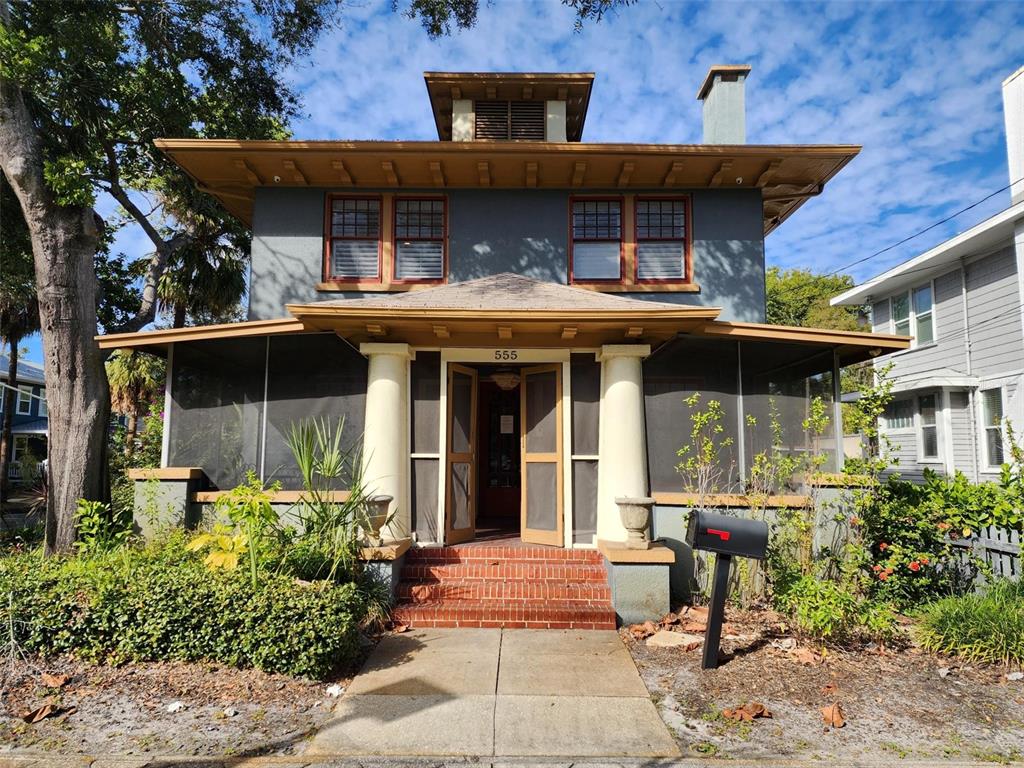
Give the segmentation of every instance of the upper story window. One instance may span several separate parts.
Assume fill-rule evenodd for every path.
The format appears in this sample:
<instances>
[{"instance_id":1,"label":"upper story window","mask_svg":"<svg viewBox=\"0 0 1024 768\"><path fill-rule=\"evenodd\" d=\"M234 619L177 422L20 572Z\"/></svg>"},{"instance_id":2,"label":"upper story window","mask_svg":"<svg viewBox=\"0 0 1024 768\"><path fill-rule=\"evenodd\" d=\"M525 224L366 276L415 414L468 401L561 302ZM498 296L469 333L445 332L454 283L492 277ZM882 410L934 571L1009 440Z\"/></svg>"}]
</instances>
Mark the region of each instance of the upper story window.
<instances>
[{"instance_id":1,"label":"upper story window","mask_svg":"<svg viewBox=\"0 0 1024 768\"><path fill-rule=\"evenodd\" d=\"M638 281L682 281L688 278L687 203L686 198L656 199L637 198L635 210L637 250L636 249L637 277Z\"/></svg>"},{"instance_id":2,"label":"upper story window","mask_svg":"<svg viewBox=\"0 0 1024 768\"><path fill-rule=\"evenodd\" d=\"M620 281L622 270L622 232L621 199L585 199L577 198L572 201L570 274L572 282L605 281Z\"/></svg>"},{"instance_id":3,"label":"upper story window","mask_svg":"<svg viewBox=\"0 0 1024 768\"><path fill-rule=\"evenodd\" d=\"M381 202L380 198L339 197L330 199L329 245L330 251L330 278L340 278L381 280Z\"/></svg>"},{"instance_id":4,"label":"upper story window","mask_svg":"<svg viewBox=\"0 0 1024 768\"><path fill-rule=\"evenodd\" d=\"M1003 437L1003 404L1001 387L981 391L982 407L982 420L985 442L985 459L988 467L1000 467L1004 460Z\"/></svg>"},{"instance_id":5,"label":"upper story window","mask_svg":"<svg viewBox=\"0 0 1024 768\"><path fill-rule=\"evenodd\" d=\"M474 102L474 139L479 140L499 140L544 141L546 137L545 132L546 114L545 101L525 101L482 100Z\"/></svg>"},{"instance_id":6,"label":"upper story window","mask_svg":"<svg viewBox=\"0 0 1024 768\"><path fill-rule=\"evenodd\" d=\"M33 389L32 385L19 385L19 390L16 411L18 415L29 415L31 412L31 408Z\"/></svg>"},{"instance_id":7,"label":"upper story window","mask_svg":"<svg viewBox=\"0 0 1024 768\"><path fill-rule=\"evenodd\" d=\"M395 198L395 279L402 281L439 281L445 278L446 223L445 199L441 198Z\"/></svg>"},{"instance_id":8,"label":"upper story window","mask_svg":"<svg viewBox=\"0 0 1024 768\"><path fill-rule=\"evenodd\" d=\"M932 284L930 283L894 296L890 299L893 332L898 335L908 335L913 337L915 346L930 343L935 340Z\"/></svg>"}]
</instances>

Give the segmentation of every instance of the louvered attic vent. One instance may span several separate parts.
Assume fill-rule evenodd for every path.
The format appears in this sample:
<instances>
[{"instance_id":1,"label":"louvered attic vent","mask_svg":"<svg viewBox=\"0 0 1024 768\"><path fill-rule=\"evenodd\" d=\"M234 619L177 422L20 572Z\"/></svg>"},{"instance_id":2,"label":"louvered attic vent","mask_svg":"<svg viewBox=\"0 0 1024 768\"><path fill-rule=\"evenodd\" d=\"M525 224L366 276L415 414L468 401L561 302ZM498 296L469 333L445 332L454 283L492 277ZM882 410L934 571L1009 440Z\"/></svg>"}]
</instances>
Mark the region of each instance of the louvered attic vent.
<instances>
[{"instance_id":1,"label":"louvered attic vent","mask_svg":"<svg viewBox=\"0 0 1024 768\"><path fill-rule=\"evenodd\" d=\"M545 141L545 101L519 101L487 100L475 102L475 140L500 140Z\"/></svg>"}]
</instances>

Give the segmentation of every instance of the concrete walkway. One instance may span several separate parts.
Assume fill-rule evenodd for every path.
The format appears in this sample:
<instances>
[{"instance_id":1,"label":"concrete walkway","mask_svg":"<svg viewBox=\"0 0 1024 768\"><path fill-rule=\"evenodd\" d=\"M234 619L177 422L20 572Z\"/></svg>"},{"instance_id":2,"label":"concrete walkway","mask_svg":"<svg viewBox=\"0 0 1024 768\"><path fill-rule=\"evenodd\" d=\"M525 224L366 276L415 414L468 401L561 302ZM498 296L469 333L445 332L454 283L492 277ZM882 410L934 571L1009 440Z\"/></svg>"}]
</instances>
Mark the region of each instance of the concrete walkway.
<instances>
[{"instance_id":1,"label":"concrete walkway","mask_svg":"<svg viewBox=\"0 0 1024 768\"><path fill-rule=\"evenodd\" d=\"M312 740L305 755L624 757L676 757L681 753L658 714L626 648L615 631L463 629L429 629L389 636L381 641L334 710L334 716Z\"/></svg>"}]
</instances>

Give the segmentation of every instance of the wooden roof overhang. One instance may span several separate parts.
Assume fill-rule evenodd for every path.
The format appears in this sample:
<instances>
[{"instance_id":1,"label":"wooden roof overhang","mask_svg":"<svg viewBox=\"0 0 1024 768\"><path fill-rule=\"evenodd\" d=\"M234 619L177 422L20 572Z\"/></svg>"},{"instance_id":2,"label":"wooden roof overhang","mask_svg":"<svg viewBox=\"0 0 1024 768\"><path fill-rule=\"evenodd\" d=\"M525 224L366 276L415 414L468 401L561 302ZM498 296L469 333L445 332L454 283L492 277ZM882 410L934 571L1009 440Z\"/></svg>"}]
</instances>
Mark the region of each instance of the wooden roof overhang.
<instances>
[{"instance_id":1,"label":"wooden roof overhang","mask_svg":"<svg viewBox=\"0 0 1024 768\"><path fill-rule=\"evenodd\" d=\"M416 190L473 189L659 190L665 192L703 188L760 190L763 201L763 230L769 234L809 198L819 195L827 184L861 149L851 145L677 145L522 142L380 141L246 141L219 139L157 139L155 145L194 179L200 189L218 198L231 214L251 225L253 200L256 187Z\"/></svg>"},{"instance_id":2,"label":"wooden roof overhang","mask_svg":"<svg viewBox=\"0 0 1024 768\"><path fill-rule=\"evenodd\" d=\"M494 73L424 72L424 78L440 140L452 140L453 101L459 99L482 100L554 100L566 102L566 133L569 141L577 142L581 139L594 79L594 72L572 73Z\"/></svg>"},{"instance_id":3,"label":"wooden roof overhang","mask_svg":"<svg viewBox=\"0 0 1024 768\"><path fill-rule=\"evenodd\" d=\"M683 334L748 342L801 344L813 349L836 351L841 366L866 361L880 355L909 348L910 337L870 333L717 321L718 308L690 307L667 310L616 312L592 310L526 310L519 312L482 310L349 308L311 305L289 305L293 318L96 336L101 349L134 348L164 355L169 344L206 340L253 337L310 332L334 332L354 344L368 341L409 343L414 346L449 347L591 348L606 344L639 342L657 345Z\"/></svg>"}]
</instances>

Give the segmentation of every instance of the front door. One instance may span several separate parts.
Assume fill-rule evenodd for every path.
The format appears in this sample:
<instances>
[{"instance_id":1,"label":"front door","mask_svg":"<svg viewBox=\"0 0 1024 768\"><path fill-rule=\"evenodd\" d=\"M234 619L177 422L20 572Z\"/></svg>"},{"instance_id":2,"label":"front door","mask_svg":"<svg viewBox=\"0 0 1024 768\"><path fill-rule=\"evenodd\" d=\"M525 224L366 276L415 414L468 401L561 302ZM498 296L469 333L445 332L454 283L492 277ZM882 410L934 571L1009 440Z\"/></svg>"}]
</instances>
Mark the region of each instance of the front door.
<instances>
[{"instance_id":1,"label":"front door","mask_svg":"<svg viewBox=\"0 0 1024 768\"><path fill-rule=\"evenodd\" d=\"M447 464L445 516L446 542L452 545L474 539L476 522L476 493L477 473L476 462L478 373L473 369L449 362L447 388Z\"/></svg>"},{"instance_id":2,"label":"front door","mask_svg":"<svg viewBox=\"0 0 1024 768\"><path fill-rule=\"evenodd\" d=\"M521 535L524 542L555 546L564 546L562 505L563 489L562 456L563 445L561 405L562 399L562 364L551 364L522 369L521 390L522 429L521 434L522 458Z\"/></svg>"}]
</instances>

